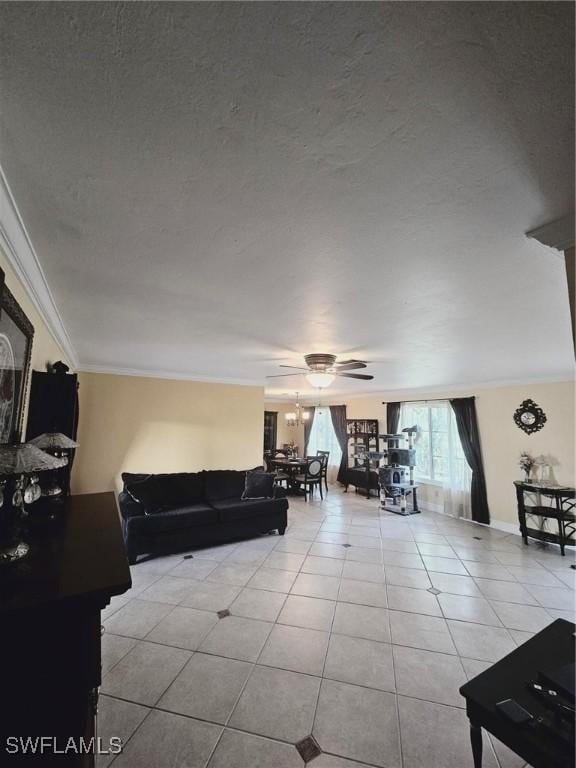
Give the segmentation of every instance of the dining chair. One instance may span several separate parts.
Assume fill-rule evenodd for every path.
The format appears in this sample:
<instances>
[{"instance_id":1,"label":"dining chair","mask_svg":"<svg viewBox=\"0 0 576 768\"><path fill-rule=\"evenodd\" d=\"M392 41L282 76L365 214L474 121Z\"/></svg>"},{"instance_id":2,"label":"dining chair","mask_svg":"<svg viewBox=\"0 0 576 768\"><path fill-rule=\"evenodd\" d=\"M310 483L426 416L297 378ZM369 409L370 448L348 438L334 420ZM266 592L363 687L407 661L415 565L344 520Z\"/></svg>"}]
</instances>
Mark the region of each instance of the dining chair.
<instances>
[{"instance_id":1,"label":"dining chair","mask_svg":"<svg viewBox=\"0 0 576 768\"><path fill-rule=\"evenodd\" d=\"M269 470L275 474L275 483L278 484L286 483L286 487L288 487L290 480L290 475L274 465L272 458L270 462L271 469ZM283 459L287 458L287 451L283 449L276 449L273 453L273 458L276 459Z\"/></svg>"},{"instance_id":2,"label":"dining chair","mask_svg":"<svg viewBox=\"0 0 576 768\"><path fill-rule=\"evenodd\" d=\"M322 482L322 468L323 466L321 457L315 456L310 457L306 457L306 462L304 474L295 475L295 482L304 487L305 500L308 500L308 494L313 494L314 487L318 486L320 493L321 499L323 499Z\"/></svg>"},{"instance_id":3,"label":"dining chair","mask_svg":"<svg viewBox=\"0 0 576 768\"><path fill-rule=\"evenodd\" d=\"M274 471L272 463L273 455L273 451L269 450L266 450L263 455L263 459L264 465L266 469L266 472L270 473Z\"/></svg>"},{"instance_id":4,"label":"dining chair","mask_svg":"<svg viewBox=\"0 0 576 768\"><path fill-rule=\"evenodd\" d=\"M329 457L330 453L329 451L317 450L317 456L322 458L323 463L322 472L322 477L324 480L326 492L328 492L327 473Z\"/></svg>"}]
</instances>

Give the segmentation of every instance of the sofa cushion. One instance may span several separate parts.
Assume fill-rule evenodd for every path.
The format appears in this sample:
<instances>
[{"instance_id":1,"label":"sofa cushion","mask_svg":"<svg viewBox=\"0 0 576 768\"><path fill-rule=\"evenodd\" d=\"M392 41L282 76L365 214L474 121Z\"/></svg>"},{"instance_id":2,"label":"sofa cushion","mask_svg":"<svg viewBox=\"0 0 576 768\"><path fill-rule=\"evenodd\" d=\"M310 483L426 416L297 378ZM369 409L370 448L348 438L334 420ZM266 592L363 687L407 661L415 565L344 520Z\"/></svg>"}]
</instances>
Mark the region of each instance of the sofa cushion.
<instances>
[{"instance_id":1,"label":"sofa cushion","mask_svg":"<svg viewBox=\"0 0 576 768\"><path fill-rule=\"evenodd\" d=\"M243 501L239 499L222 499L224 500L213 501L212 505L218 512L220 522L225 523L234 520L238 520L250 518L265 514L271 511L278 502L271 499L265 499L249 500Z\"/></svg>"},{"instance_id":2,"label":"sofa cushion","mask_svg":"<svg viewBox=\"0 0 576 768\"><path fill-rule=\"evenodd\" d=\"M151 477L150 473L145 474L139 473L134 473L124 472L121 476L123 483L123 490L126 491L127 487L134 484L141 482Z\"/></svg>"},{"instance_id":3,"label":"sofa cushion","mask_svg":"<svg viewBox=\"0 0 576 768\"><path fill-rule=\"evenodd\" d=\"M143 506L135 501L126 491L121 491L118 497L119 507L122 518L126 519L135 516L144 516L145 512Z\"/></svg>"},{"instance_id":4,"label":"sofa cushion","mask_svg":"<svg viewBox=\"0 0 576 768\"><path fill-rule=\"evenodd\" d=\"M142 506L146 515L151 515L161 512L164 508L166 504L164 494L162 489L155 477L151 476L144 480L126 486L126 491L131 498Z\"/></svg>"},{"instance_id":5,"label":"sofa cushion","mask_svg":"<svg viewBox=\"0 0 576 768\"><path fill-rule=\"evenodd\" d=\"M146 514L155 514L164 510L204 502L204 489L203 472L197 473L176 473L152 475L145 476L124 474L126 486L126 491L134 500L142 505Z\"/></svg>"},{"instance_id":6,"label":"sofa cushion","mask_svg":"<svg viewBox=\"0 0 576 768\"><path fill-rule=\"evenodd\" d=\"M155 478L160 487L165 499L164 504L164 508L171 508L204 502L204 472L196 473L177 473L156 475Z\"/></svg>"},{"instance_id":7,"label":"sofa cushion","mask_svg":"<svg viewBox=\"0 0 576 768\"><path fill-rule=\"evenodd\" d=\"M210 502L225 499L233 498L239 500L244 490L246 471L220 470L206 471L205 496L206 500Z\"/></svg>"},{"instance_id":8,"label":"sofa cushion","mask_svg":"<svg viewBox=\"0 0 576 768\"><path fill-rule=\"evenodd\" d=\"M242 500L259 499L272 498L274 485L276 477L274 473L268 473L260 471L248 471L245 477L245 487L242 496Z\"/></svg>"},{"instance_id":9,"label":"sofa cushion","mask_svg":"<svg viewBox=\"0 0 576 768\"><path fill-rule=\"evenodd\" d=\"M204 492L206 501L210 502L223 499L240 499L244 490L246 473L254 471L264 471L264 466L258 466L251 469L239 471L233 470L212 470L204 472L205 478L205 485Z\"/></svg>"},{"instance_id":10,"label":"sofa cushion","mask_svg":"<svg viewBox=\"0 0 576 768\"><path fill-rule=\"evenodd\" d=\"M141 532L146 534L182 530L199 526L213 524L219 522L219 516L217 511L209 505L199 503L166 510L152 515L147 515L137 518L131 518L129 522L131 532Z\"/></svg>"}]
</instances>

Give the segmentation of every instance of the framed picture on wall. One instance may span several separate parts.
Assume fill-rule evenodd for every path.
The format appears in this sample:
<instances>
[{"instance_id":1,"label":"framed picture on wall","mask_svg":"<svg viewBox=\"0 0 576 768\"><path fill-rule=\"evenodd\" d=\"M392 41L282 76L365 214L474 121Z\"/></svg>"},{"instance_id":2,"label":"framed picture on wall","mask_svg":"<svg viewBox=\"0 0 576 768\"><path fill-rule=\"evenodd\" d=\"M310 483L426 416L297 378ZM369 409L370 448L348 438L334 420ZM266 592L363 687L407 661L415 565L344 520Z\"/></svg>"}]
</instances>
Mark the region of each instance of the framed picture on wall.
<instances>
[{"instance_id":1,"label":"framed picture on wall","mask_svg":"<svg viewBox=\"0 0 576 768\"><path fill-rule=\"evenodd\" d=\"M21 435L26 391L30 365L34 329L32 324L4 282L4 274L2 271L1 280L0 327L0 444L19 440Z\"/></svg>"}]
</instances>

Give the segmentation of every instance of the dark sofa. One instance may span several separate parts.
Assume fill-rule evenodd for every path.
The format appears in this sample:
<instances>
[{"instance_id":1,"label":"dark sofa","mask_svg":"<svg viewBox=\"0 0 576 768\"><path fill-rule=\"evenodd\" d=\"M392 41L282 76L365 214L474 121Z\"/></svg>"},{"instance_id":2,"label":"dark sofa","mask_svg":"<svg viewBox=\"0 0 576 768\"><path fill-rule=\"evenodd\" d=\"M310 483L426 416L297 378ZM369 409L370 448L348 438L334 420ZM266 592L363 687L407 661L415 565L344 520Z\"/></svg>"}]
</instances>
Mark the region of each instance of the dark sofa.
<instances>
[{"instance_id":1,"label":"dark sofa","mask_svg":"<svg viewBox=\"0 0 576 768\"><path fill-rule=\"evenodd\" d=\"M241 500L245 485L246 471L215 470L190 473L151 475L125 473L121 476L125 487L119 495L119 505L122 521L122 527L129 563L135 563L139 554L158 554L178 551L256 535L274 530L283 535L286 529L288 504L284 489L274 486L272 498Z\"/></svg>"}]
</instances>

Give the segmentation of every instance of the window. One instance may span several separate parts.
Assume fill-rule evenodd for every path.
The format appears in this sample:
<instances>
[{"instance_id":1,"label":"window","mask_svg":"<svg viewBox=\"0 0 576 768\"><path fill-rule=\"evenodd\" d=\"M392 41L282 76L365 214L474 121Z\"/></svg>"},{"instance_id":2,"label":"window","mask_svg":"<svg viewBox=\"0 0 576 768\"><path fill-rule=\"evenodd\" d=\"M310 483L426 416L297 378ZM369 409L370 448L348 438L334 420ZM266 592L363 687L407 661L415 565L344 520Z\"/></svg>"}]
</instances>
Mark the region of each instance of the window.
<instances>
[{"instance_id":1,"label":"window","mask_svg":"<svg viewBox=\"0 0 576 768\"><path fill-rule=\"evenodd\" d=\"M416 455L415 478L420 481L446 484L455 474L466 476L470 471L464 455L458 433L454 413L448 401L439 401L432 403L407 403L401 405L400 430L415 425L419 426L415 441Z\"/></svg>"},{"instance_id":2,"label":"window","mask_svg":"<svg viewBox=\"0 0 576 768\"><path fill-rule=\"evenodd\" d=\"M328 482L334 482L336 478L340 465L342 453L333 425L329 407L321 406L315 408L315 414L313 423L307 448L307 454L311 456L316 455L317 450L322 450L329 451L328 472Z\"/></svg>"}]
</instances>

